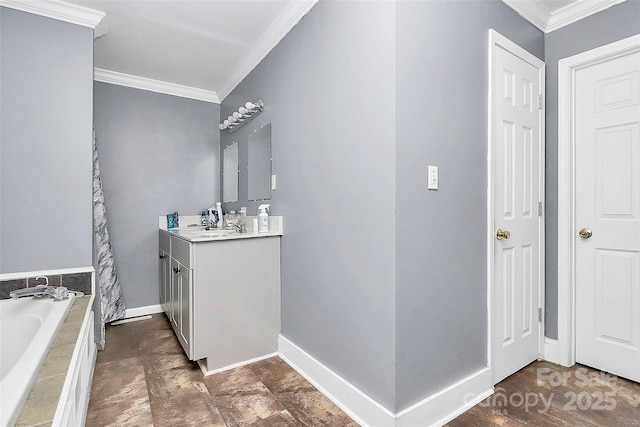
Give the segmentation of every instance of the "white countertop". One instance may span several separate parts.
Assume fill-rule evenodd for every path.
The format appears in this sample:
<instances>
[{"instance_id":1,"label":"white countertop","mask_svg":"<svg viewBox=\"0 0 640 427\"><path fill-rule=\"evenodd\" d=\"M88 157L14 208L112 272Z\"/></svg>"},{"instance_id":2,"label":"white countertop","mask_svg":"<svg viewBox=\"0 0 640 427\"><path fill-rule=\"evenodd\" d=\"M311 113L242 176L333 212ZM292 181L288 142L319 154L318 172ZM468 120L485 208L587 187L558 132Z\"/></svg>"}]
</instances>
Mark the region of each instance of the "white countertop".
<instances>
[{"instance_id":1,"label":"white countertop","mask_svg":"<svg viewBox=\"0 0 640 427\"><path fill-rule=\"evenodd\" d=\"M201 242L223 241L230 240L245 239L266 237L283 236L282 216L269 216L269 231L265 233L261 233L253 230L252 223L252 217L247 216L245 222L247 233L239 233L234 230L217 229L205 230L202 226L192 227L185 227L166 229L166 220L164 226L159 227L160 231L177 237L192 243ZM179 218L182 222L183 217Z\"/></svg>"}]
</instances>

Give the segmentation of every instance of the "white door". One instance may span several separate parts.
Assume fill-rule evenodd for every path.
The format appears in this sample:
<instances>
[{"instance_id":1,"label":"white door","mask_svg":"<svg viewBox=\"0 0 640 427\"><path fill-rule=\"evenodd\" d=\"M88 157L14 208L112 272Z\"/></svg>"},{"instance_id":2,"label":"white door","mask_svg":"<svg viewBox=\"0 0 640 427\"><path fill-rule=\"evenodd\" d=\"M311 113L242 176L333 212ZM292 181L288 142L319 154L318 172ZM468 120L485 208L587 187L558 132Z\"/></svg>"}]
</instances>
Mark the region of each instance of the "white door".
<instances>
[{"instance_id":1,"label":"white door","mask_svg":"<svg viewBox=\"0 0 640 427\"><path fill-rule=\"evenodd\" d=\"M540 104L544 75L544 64L537 59L518 51L514 53L496 45L492 54L492 145L493 227L493 258L492 371L495 384L538 358L541 326L539 319L541 268L541 212L538 205L542 198L542 108Z\"/></svg>"},{"instance_id":2,"label":"white door","mask_svg":"<svg viewBox=\"0 0 640 427\"><path fill-rule=\"evenodd\" d=\"M578 70L575 75L576 226L576 361L636 381L640 381L640 95L640 52L637 51Z\"/></svg>"}]
</instances>

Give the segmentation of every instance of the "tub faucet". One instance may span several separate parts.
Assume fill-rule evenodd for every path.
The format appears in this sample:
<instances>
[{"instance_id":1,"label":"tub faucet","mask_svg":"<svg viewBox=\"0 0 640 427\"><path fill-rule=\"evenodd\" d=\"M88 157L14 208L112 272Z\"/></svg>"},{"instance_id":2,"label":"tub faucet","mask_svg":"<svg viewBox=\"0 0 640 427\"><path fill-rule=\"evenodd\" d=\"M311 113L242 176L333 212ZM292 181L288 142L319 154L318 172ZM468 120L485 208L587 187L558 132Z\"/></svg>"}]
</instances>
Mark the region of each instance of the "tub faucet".
<instances>
[{"instance_id":1,"label":"tub faucet","mask_svg":"<svg viewBox=\"0 0 640 427\"><path fill-rule=\"evenodd\" d=\"M49 286L49 282L47 276L37 276L36 280L43 278L45 279L45 285L38 285L34 287L15 290L10 292L9 296L13 299L17 299L23 297L31 297L29 296L38 297L49 296L57 300L62 300L67 298L68 294L67 288L63 287L59 287Z\"/></svg>"}]
</instances>

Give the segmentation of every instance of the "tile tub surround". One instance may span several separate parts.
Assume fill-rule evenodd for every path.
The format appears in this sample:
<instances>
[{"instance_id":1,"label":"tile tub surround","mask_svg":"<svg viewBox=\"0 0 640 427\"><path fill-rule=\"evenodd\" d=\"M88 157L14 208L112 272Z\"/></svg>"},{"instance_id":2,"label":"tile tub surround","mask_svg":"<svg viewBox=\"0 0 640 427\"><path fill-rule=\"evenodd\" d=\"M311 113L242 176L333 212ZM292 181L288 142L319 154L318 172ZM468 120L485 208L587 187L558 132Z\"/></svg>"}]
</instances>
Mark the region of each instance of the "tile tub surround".
<instances>
[{"instance_id":1,"label":"tile tub surround","mask_svg":"<svg viewBox=\"0 0 640 427\"><path fill-rule=\"evenodd\" d=\"M357 427L353 421L280 358L275 357L205 377L196 364L187 359L165 316L157 313L152 319L106 327L106 349L98 354L86 426L95 426L221 426L312 426Z\"/></svg>"},{"instance_id":2,"label":"tile tub surround","mask_svg":"<svg viewBox=\"0 0 640 427\"><path fill-rule=\"evenodd\" d=\"M58 274L45 274L44 276L48 277L50 286L63 286L71 290L83 292L86 296L92 293L91 278L92 272L80 272L82 273ZM0 281L0 299L6 299L10 298L9 293L15 290L46 284L44 279L35 280L37 275L31 275L30 277L18 279L4 280Z\"/></svg>"},{"instance_id":3,"label":"tile tub surround","mask_svg":"<svg viewBox=\"0 0 640 427\"><path fill-rule=\"evenodd\" d=\"M91 297L76 298L41 368L22 412L16 423L16 427L39 426L50 425L54 418L59 398L63 388L75 346Z\"/></svg>"}]
</instances>

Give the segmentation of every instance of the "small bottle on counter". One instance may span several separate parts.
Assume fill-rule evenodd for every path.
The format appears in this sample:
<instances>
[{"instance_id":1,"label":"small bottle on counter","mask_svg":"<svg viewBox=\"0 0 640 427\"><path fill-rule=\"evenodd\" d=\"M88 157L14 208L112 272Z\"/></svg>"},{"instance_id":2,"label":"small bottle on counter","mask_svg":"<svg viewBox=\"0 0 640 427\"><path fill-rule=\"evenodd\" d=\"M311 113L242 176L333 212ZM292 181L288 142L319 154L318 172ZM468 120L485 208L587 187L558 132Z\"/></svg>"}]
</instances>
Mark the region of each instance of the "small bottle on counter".
<instances>
[{"instance_id":1,"label":"small bottle on counter","mask_svg":"<svg viewBox=\"0 0 640 427\"><path fill-rule=\"evenodd\" d=\"M208 224L206 224L210 227L215 227L217 223L215 208L216 207L210 207L208 210Z\"/></svg>"},{"instance_id":2,"label":"small bottle on counter","mask_svg":"<svg viewBox=\"0 0 640 427\"><path fill-rule=\"evenodd\" d=\"M258 232L265 233L269 231L269 219L267 211L269 210L270 206L269 204L263 204L258 207L259 214L258 215Z\"/></svg>"},{"instance_id":3,"label":"small bottle on counter","mask_svg":"<svg viewBox=\"0 0 640 427\"><path fill-rule=\"evenodd\" d=\"M217 228L222 229L223 227L223 220L224 218L222 209L221 202L217 202L216 204L217 218Z\"/></svg>"}]
</instances>

